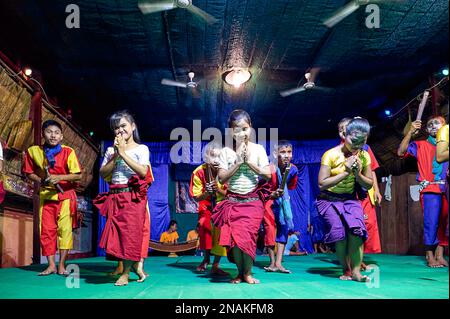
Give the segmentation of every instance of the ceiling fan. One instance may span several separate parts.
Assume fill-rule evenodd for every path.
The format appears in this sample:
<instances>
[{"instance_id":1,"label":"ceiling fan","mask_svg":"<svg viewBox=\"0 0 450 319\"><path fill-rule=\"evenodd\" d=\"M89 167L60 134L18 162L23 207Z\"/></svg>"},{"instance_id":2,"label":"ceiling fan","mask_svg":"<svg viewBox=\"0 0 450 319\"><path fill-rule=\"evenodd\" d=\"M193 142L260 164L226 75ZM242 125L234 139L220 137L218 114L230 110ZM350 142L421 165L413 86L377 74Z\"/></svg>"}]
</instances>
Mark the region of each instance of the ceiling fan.
<instances>
[{"instance_id":1,"label":"ceiling fan","mask_svg":"<svg viewBox=\"0 0 450 319\"><path fill-rule=\"evenodd\" d=\"M360 6L367 5L372 3L376 4L377 3L397 1L397 2L402 0L352 0L344 6L338 10L330 17L323 22L327 27L331 28L344 19L357 10Z\"/></svg>"},{"instance_id":2,"label":"ceiling fan","mask_svg":"<svg viewBox=\"0 0 450 319\"><path fill-rule=\"evenodd\" d=\"M195 74L194 72L190 72L188 73L189 81L185 83L168 79L164 78L161 80L161 84L164 85L176 87L185 88L190 88L192 91L195 97L199 97L198 86L198 82L193 81Z\"/></svg>"},{"instance_id":3,"label":"ceiling fan","mask_svg":"<svg viewBox=\"0 0 450 319\"><path fill-rule=\"evenodd\" d=\"M282 91L279 92L282 97L286 97L291 95L305 91L312 90L323 90L327 91L332 90L329 88L318 86L314 82L317 75L320 69L321 68L315 67L317 68L313 68L308 72L304 75L306 79L306 82L301 86L294 88Z\"/></svg>"},{"instance_id":4,"label":"ceiling fan","mask_svg":"<svg viewBox=\"0 0 450 319\"><path fill-rule=\"evenodd\" d=\"M142 13L145 14L164 11L179 8L185 9L207 22L208 24L212 24L218 21L216 18L192 4L192 0L139 0L138 6Z\"/></svg>"}]
</instances>

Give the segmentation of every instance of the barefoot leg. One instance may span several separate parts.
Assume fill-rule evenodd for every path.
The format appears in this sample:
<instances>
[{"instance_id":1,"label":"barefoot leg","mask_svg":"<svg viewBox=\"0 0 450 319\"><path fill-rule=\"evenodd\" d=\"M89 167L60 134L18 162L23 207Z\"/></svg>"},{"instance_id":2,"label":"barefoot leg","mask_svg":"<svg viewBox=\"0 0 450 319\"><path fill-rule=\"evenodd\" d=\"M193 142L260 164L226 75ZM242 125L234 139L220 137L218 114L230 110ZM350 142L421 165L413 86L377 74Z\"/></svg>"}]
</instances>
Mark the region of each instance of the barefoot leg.
<instances>
[{"instance_id":1,"label":"barefoot leg","mask_svg":"<svg viewBox=\"0 0 450 319\"><path fill-rule=\"evenodd\" d=\"M243 280L250 284L259 284L260 282L259 280L255 278L250 274L247 275L245 274L244 273Z\"/></svg>"},{"instance_id":2,"label":"barefoot leg","mask_svg":"<svg viewBox=\"0 0 450 319\"><path fill-rule=\"evenodd\" d=\"M348 249L351 262L352 272L352 280L362 282L368 281L370 279L366 276L362 276L360 272L363 254L363 243L362 238L349 234L348 235Z\"/></svg>"},{"instance_id":3,"label":"barefoot leg","mask_svg":"<svg viewBox=\"0 0 450 319\"><path fill-rule=\"evenodd\" d=\"M229 276L229 274L221 269L220 270L219 265L221 257L220 256L216 256L215 255L214 260L211 270L211 274L219 276Z\"/></svg>"},{"instance_id":4,"label":"barefoot leg","mask_svg":"<svg viewBox=\"0 0 450 319\"><path fill-rule=\"evenodd\" d=\"M136 271L136 273L139 277L140 278L136 281L140 283L145 281L145 279L149 276L143 270L143 268L142 261L138 261L140 262L136 262L133 266Z\"/></svg>"},{"instance_id":5,"label":"barefoot leg","mask_svg":"<svg viewBox=\"0 0 450 319\"><path fill-rule=\"evenodd\" d=\"M129 276L131 268L133 264L133 261L128 260L124 260L123 262L124 266L124 270L122 274L117 281L116 280L115 286L124 286L128 284L129 280Z\"/></svg>"},{"instance_id":6,"label":"barefoot leg","mask_svg":"<svg viewBox=\"0 0 450 319\"><path fill-rule=\"evenodd\" d=\"M46 276L51 274L55 274L57 272L56 267L55 261L55 257L54 255L52 256L47 256L48 262L48 266L45 270L40 273L38 273L38 276Z\"/></svg>"},{"instance_id":7,"label":"barefoot leg","mask_svg":"<svg viewBox=\"0 0 450 319\"><path fill-rule=\"evenodd\" d=\"M449 265L447 261L445 260L444 255L444 250L445 248L446 247L438 245L435 252L435 258L437 263L444 267L448 267Z\"/></svg>"},{"instance_id":8,"label":"barefoot leg","mask_svg":"<svg viewBox=\"0 0 450 319\"><path fill-rule=\"evenodd\" d=\"M237 284L241 283L243 279L242 280L242 275L238 275L238 276L234 278L229 282L233 284Z\"/></svg>"},{"instance_id":9,"label":"barefoot leg","mask_svg":"<svg viewBox=\"0 0 450 319\"><path fill-rule=\"evenodd\" d=\"M443 267L436 259L432 250L427 250L426 253L427 266L431 268L441 268Z\"/></svg>"},{"instance_id":10,"label":"barefoot leg","mask_svg":"<svg viewBox=\"0 0 450 319\"><path fill-rule=\"evenodd\" d=\"M339 279L345 281L352 280L352 273L351 269L346 268L344 269L343 270L343 275L340 276Z\"/></svg>"},{"instance_id":11,"label":"barefoot leg","mask_svg":"<svg viewBox=\"0 0 450 319\"><path fill-rule=\"evenodd\" d=\"M274 246L267 246L267 249L270 260L270 265L266 267L264 267L265 270L272 269L276 268L275 267L275 257Z\"/></svg>"},{"instance_id":12,"label":"barefoot leg","mask_svg":"<svg viewBox=\"0 0 450 319\"><path fill-rule=\"evenodd\" d=\"M285 249L285 244L283 243L277 243L277 250L275 266L277 268L279 272L284 273L291 273L291 271L286 269L282 264L282 261Z\"/></svg>"},{"instance_id":13,"label":"barefoot leg","mask_svg":"<svg viewBox=\"0 0 450 319\"><path fill-rule=\"evenodd\" d=\"M253 277L252 278L251 272L252 274L253 259L248 255L244 253L243 254L243 272L244 276L243 277L244 281L245 281L250 284L259 284L260 282L259 280Z\"/></svg>"},{"instance_id":14,"label":"barefoot leg","mask_svg":"<svg viewBox=\"0 0 450 319\"><path fill-rule=\"evenodd\" d=\"M115 283L115 286L124 286L128 284L129 278L129 272L128 274L124 272Z\"/></svg>"},{"instance_id":15,"label":"barefoot leg","mask_svg":"<svg viewBox=\"0 0 450 319\"><path fill-rule=\"evenodd\" d=\"M140 258L142 259L138 262L134 264L132 268L135 273L139 275L139 273L141 273L148 277L149 275L144 269L144 258Z\"/></svg>"},{"instance_id":16,"label":"barefoot leg","mask_svg":"<svg viewBox=\"0 0 450 319\"><path fill-rule=\"evenodd\" d=\"M68 249L60 249L60 259L58 269L58 274L61 275L68 275L68 274L65 267L65 263L67 259L69 251Z\"/></svg>"},{"instance_id":17,"label":"barefoot leg","mask_svg":"<svg viewBox=\"0 0 450 319\"><path fill-rule=\"evenodd\" d=\"M371 279L367 276L362 276L359 270L358 268L358 270L354 270L352 274L352 279L350 280L361 282L369 282L370 280Z\"/></svg>"},{"instance_id":18,"label":"barefoot leg","mask_svg":"<svg viewBox=\"0 0 450 319\"><path fill-rule=\"evenodd\" d=\"M347 245L348 247L347 239L346 239L336 242L335 246L336 248L336 257L337 257L339 262L342 266L344 268L348 267L349 263L347 256Z\"/></svg>"}]
</instances>

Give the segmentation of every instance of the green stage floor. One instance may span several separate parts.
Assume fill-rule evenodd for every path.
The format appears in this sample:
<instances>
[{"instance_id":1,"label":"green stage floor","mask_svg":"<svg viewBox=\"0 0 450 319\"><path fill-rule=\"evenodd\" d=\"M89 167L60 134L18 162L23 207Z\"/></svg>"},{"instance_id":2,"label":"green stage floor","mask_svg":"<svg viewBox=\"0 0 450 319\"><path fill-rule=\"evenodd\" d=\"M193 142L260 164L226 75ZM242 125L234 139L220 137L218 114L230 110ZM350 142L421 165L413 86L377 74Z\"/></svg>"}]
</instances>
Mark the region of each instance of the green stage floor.
<instances>
[{"instance_id":1,"label":"green stage floor","mask_svg":"<svg viewBox=\"0 0 450 319\"><path fill-rule=\"evenodd\" d=\"M37 277L37 272L44 269L46 265L0 269L0 298L47 298L64 299L81 298L108 299L112 298L133 299L233 299L237 298L248 299L369 299L449 299L449 275L448 268L432 269L425 266L423 256L368 255L364 258L367 264L377 265L379 272L365 272L373 278L375 287L370 288L364 283L338 280L340 269L334 262L334 254L317 254L305 256L289 256L285 258L285 266L292 270L293 274L267 273L262 268L268 264L268 256L258 256L254 268L254 276L262 281L260 285L251 285L244 283L233 285L225 279L211 277L210 275L196 273L195 269L202 257L182 256L176 258L160 257L150 257L146 259L145 270L151 274L144 283L136 283L137 276L133 274L130 283L124 287L114 287L114 278L110 278L106 275L116 264L101 257L72 260L68 264L77 264L80 270L79 289L75 278L52 275L45 277ZM236 268L225 259L223 263L223 269L236 276ZM69 289L66 284L76 287Z\"/></svg>"}]
</instances>

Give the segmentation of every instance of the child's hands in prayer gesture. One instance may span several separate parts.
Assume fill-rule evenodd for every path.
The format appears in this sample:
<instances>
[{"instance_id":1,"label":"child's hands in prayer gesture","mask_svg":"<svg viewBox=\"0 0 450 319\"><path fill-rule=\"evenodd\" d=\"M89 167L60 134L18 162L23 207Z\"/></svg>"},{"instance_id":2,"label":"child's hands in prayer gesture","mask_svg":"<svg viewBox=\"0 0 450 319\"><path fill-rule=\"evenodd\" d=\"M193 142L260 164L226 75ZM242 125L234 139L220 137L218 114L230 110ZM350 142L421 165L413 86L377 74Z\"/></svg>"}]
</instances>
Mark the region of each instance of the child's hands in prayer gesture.
<instances>
[{"instance_id":1,"label":"child's hands in prayer gesture","mask_svg":"<svg viewBox=\"0 0 450 319\"><path fill-rule=\"evenodd\" d=\"M358 165L356 156L352 155L353 156L348 157L346 161L345 162L345 169L348 174L354 173L354 171L357 166Z\"/></svg>"},{"instance_id":2,"label":"child's hands in prayer gesture","mask_svg":"<svg viewBox=\"0 0 450 319\"><path fill-rule=\"evenodd\" d=\"M118 154L119 155L123 154L125 152L126 144L126 143L123 137L122 138L122 134L118 133L115 138L114 141L114 147Z\"/></svg>"},{"instance_id":3,"label":"child's hands in prayer gesture","mask_svg":"<svg viewBox=\"0 0 450 319\"><path fill-rule=\"evenodd\" d=\"M245 142L243 142L238 146L237 150L236 155L237 153L237 164L239 164L246 163L248 159L248 150L247 146Z\"/></svg>"}]
</instances>

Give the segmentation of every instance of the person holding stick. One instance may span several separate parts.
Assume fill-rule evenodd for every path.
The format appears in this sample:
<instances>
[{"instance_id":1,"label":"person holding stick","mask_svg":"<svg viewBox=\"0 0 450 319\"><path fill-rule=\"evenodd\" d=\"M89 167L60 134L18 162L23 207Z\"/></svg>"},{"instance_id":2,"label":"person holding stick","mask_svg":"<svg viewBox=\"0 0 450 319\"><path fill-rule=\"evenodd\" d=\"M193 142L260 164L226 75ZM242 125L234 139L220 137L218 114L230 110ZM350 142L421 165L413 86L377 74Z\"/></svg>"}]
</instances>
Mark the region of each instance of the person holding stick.
<instances>
[{"instance_id":1,"label":"person holding stick","mask_svg":"<svg viewBox=\"0 0 450 319\"><path fill-rule=\"evenodd\" d=\"M42 125L42 133L44 140L44 146L36 145L32 146L26 151L22 171L31 180L39 184L40 208L40 241L43 255L48 258L48 267L38 275L45 276L57 273L64 276L68 275L64 264L73 245L72 228L78 228L76 186L76 182L81 180L81 167L75 152L72 148L61 144L63 137L61 124L53 120L47 120ZM58 247L60 252L60 262L57 270L55 262L55 255Z\"/></svg>"},{"instance_id":2,"label":"person holding stick","mask_svg":"<svg viewBox=\"0 0 450 319\"><path fill-rule=\"evenodd\" d=\"M210 142L205 146L204 153L204 163L196 168L193 172L191 176L189 193L191 197L198 202L198 217L199 235L200 241L199 248L204 251L204 257L201 263L196 269L199 272L205 272L207 267L210 262L210 256L214 254L214 259L211 270L212 275L226 276L229 274L219 268L220 258L226 255L226 249L218 244L218 235L219 229L211 224L211 215L215 205L221 201L226 195L226 186L217 181L217 175L219 167L219 156L222 148L220 144L215 142Z\"/></svg>"},{"instance_id":3,"label":"person holding stick","mask_svg":"<svg viewBox=\"0 0 450 319\"><path fill-rule=\"evenodd\" d=\"M426 253L427 266L433 268L448 267L448 263L443 256L444 249L448 244L448 236L445 235L446 221L448 217L448 203L445 193L445 175L448 168L448 162L438 163L436 159L436 135L438 131L445 123L445 119L440 116L432 116L426 122L426 131L428 135L427 140L422 140L410 141L422 127L422 122L419 117L412 123L410 129L402 140L397 152L400 157L412 156L417 159L418 169L417 181L420 183L420 199L424 216L424 241Z\"/></svg>"}]
</instances>

